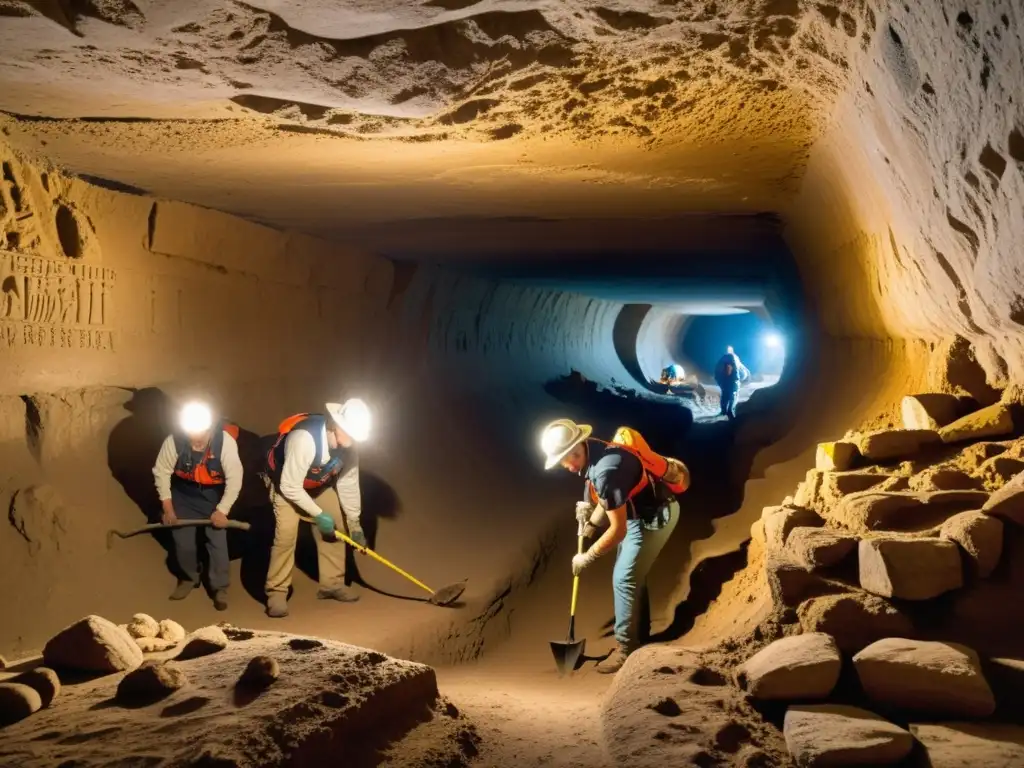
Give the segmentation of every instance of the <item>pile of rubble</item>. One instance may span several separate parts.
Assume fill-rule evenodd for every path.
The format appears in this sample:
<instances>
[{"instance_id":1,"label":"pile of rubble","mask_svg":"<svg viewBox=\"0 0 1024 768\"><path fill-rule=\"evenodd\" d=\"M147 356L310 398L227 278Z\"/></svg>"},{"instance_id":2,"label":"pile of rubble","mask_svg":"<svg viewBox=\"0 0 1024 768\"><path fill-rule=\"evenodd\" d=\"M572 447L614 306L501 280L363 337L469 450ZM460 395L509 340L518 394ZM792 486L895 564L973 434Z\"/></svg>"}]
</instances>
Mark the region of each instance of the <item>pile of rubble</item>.
<instances>
[{"instance_id":1,"label":"pile of rubble","mask_svg":"<svg viewBox=\"0 0 1024 768\"><path fill-rule=\"evenodd\" d=\"M31 668L0 681L0 764L101 766L130 762L134 764L267 766L334 763L343 755L347 765L376 765L386 758L399 765L406 750L402 741L415 731L417 743L429 736L429 755L446 765L459 765L477 749L476 728L439 695L433 668L342 643L284 634L240 629L227 624L204 627L188 633L177 623L137 613L129 623L119 626L99 616L86 616L49 639L40 657L23 665ZM409 747L417 754L426 753L423 743Z\"/></svg>"}]
</instances>

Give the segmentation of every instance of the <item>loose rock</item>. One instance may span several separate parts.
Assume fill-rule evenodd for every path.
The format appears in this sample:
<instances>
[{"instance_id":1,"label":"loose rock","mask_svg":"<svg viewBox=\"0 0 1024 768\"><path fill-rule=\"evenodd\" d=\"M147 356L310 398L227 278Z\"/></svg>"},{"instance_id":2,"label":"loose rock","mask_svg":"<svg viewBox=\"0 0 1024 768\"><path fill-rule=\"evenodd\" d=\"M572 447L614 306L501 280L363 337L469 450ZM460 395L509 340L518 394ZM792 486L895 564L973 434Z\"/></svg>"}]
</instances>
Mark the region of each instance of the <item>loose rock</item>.
<instances>
[{"instance_id":1,"label":"loose rock","mask_svg":"<svg viewBox=\"0 0 1024 768\"><path fill-rule=\"evenodd\" d=\"M955 421L939 430L939 434L943 442L947 444L970 440L979 440L990 437L1009 435L1013 433L1014 429L1012 414L1008 407L1000 402L976 411Z\"/></svg>"},{"instance_id":2,"label":"loose rock","mask_svg":"<svg viewBox=\"0 0 1024 768\"><path fill-rule=\"evenodd\" d=\"M15 677L11 682L27 686L33 689L39 695L42 707L48 707L60 693L61 685L58 675L54 670L44 667L38 667Z\"/></svg>"},{"instance_id":3,"label":"loose rock","mask_svg":"<svg viewBox=\"0 0 1024 768\"><path fill-rule=\"evenodd\" d=\"M0 726L8 725L19 721L38 711L42 708L42 702L39 694L32 688L26 685L12 682L0 683Z\"/></svg>"},{"instance_id":4,"label":"loose rock","mask_svg":"<svg viewBox=\"0 0 1024 768\"><path fill-rule=\"evenodd\" d=\"M144 653L153 653L165 651L175 646L176 642L170 640L166 640L158 637L143 637L136 640L137 644Z\"/></svg>"},{"instance_id":5,"label":"loose rock","mask_svg":"<svg viewBox=\"0 0 1024 768\"><path fill-rule=\"evenodd\" d=\"M807 509L792 507L783 510L764 518L764 528L767 546L772 550L780 550L785 547L787 538L792 530L801 526L820 526L825 523L816 513Z\"/></svg>"},{"instance_id":6,"label":"loose rock","mask_svg":"<svg viewBox=\"0 0 1024 768\"><path fill-rule=\"evenodd\" d=\"M857 545L857 539L852 536L843 535L829 529L805 527L797 527L790 532L786 544L786 550L793 561L809 570L832 567L843 561L853 552Z\"/></svg>"},{"instance_id":7,"label":"loose rock","mask_svg":"<svg viewBox=\"0 0 1024 768\"><path fill-rule=\"evenodd\" d=\"M998 565L1002 553L1003 543L1003 522L999 519L979 511L961 513L947 520L940 529L940 537L955 542L966 552L972 575L981 578L989 577Z\"/></svg>"},{"instance_id":8,"label":"loose rock","mask_svg":"<svg viewBox=\"0 0 1024 768\"><path fill-rule=\"evenodd\" d=\"M818 444L816 452L816 461L815 468L819 470L832 471L844 471L850 469L855 463L859 455L857 446L850 442L837 441Z\"/></svg>"},{"instance_id":9,"label":"loose rock","mask_svg":"<svg viewBox=\"0 0 1024 768\"><path fill-rule=\"evenodd\" d=\"M934 431L954 421L957 417L960 406L958 398L953 395L937 393L926 393L904 397L901 406L903 426L906 430L930 430Z\"/></svg>"},{"instance_id":10,"label":"loose rock","mask_svg":"<svg viewBox=\"0 0 1024 768\"><path fill-rule=\"evenodd\" d=\"M772 643L747 660L738 670L737 683L753 697L764 700L801 700L826 698L838 682L842 665L842 659L833 638L823 632L786 637Z\"/></svg>"},{"instance_id":11,"label":"loose rock","mask_svg":"<svg viewBox=\"0 0 1024 768\"><path fill-rule=\"evenodd\" d=\"M159 629L158 636L162 639L172 641L176 643L184 639L186 635L184 628L178 623L169 619L164 619L159 622Z\"/></svg>"},{"instance_id":12,"label":"loose rock","mask_svg":"<svg viewBox=\"0 0 1024 768\"><path fill-rule=\"evenodd\" d=\"M185 639L185 644L177 656L178 659L184 660L212 654L227 647L228 640L222 629L214 625L198 629Z\"/></svg>"},{"instance_id":13,"label":"loose rock","mask_svg":"<svg viewBox=\"0 0 1024 768\"><path fill-rule=\"evenodd\" d=\"M956 544L939 538L921 538L917 539L877 539L860 541L858 549L860 584L863 589L879 596L911 600L927 600L963 586L963 571L959 550Z\"/></svg>"},{"instance_id":14,"label":"loose rock","mask_svg":"<svg viewBox=\"0 0 1024 768\"><path fill-rule=\"evenodd\" d=\"M981 507L990 498L984 491L955 490L927 492L898 492L870 491L852 494L844 498L830 517L852 531L889 530L910 530L921 526L924 521L933 524L935 520L943 520L959 512Z\"/></svg>"},{"instance_id":15,"label":"loose rock","mask_svg":"<svg viewBox=\"0 0 1024 768\"><path fill-rule=\"evenodd\" d=\"M853 661L864 692L875 702L888 707L936 716L988 717L995 711L995 698L982 673L978 654L971 649L958 644L920 641L898 638L888 638L872 644L855 655Z\"/></svg>"},{"instance_id":16,"label":"loose rock","mask_svg":"<svg viewBox=\"0 0 1024 768\"><path fill-rule=\"evenodd\" d=\"M769 554L765 558L764 568L772 598L775 605L794 607L817 591L821 590L827 585L820 577L794 564L787 561L778 555Z\"/></svg>"},{"instance_id":17,"label":"loose rock","mask_svg":"<svg viewBox=\"0 0 1024 768\"><path fill-rule=\"evenodd\" d=\"M891 765L899 762L911 752L914 742L912 735L907 731L868 711L855 707L826 704L792 706L787 711L784 722L784 735L788 749L800 767Z\"/></svg>"},{"instance_id":18,"label":"loose rock","mask_svg":"<svg viewBox=\"0 0 1024 768\"><path fill-rule=\"evenodd\" d=\"M961 470L945 468L924 471L909 480L909 487L915 491L923 492L969 490L980 490L982 484L980 480Z\"/></svg>"},{"instance_id":19,"label":"loose rock","mask_svg":"<svg viewBox=\"0 0 1024 768\"><path fill-rule=\"evenodd\" d=\"M824 472L822 478L822 491L827 498L837 500L845 496L875 488L889 479L890 475L877 472Z\"/></svg>"},{"instance_id":20,"label":"loose rock","mask_svg":"<svg viewBox=\"0 0 1024 768\"><path fill-rule=\"evenodd\" d=\"M251 659L239 679L238 684L245 687L256 688L263 688L269 686L279 677L280 671L279 664L274 658L267 656L258 656Z\"/></svg>"},{"instance_id":21,"label":"loose rock","mask_svg":"<svg viewBox=\"0 0 1024 768\"><path fill-rule=\"evenodd\" d=\"M924 747L930 768L980 768L984 766L1015 766L1024 765L1024 726L996 723L948 722L950 723L911 725L910 730Z\"/></svg>"},{"instance_id":22,"label":"loose rock","mask_svg":"<svg viewBox=\"0 0 1024 768\"><path fill-rule=\"evenodd\" d=\"M118 685L116 696L117 701L130 704L155 701L163 698L187 684L187 678L183 670L172 661L147 661L137 669L127 674Z\"/></svg>"},{"instance_id":23,"label":"loose rock","mask_svg":"<svg viewBox=\"0 0 1024 768\"><path fill-rule=\"evenodd\" d=\"M804 632L822 632L832 636L840 650L846 653L854 653L879 640L889 636L907 637L913 634L913 625L909 617L887 601L877 596L865 593L849 593L816 597L803 603L798 610L799 621Z\"/></svg>"},{"instance_id":24,"label":"loose rock","mask_svg":"<svg viewBox=\"0 0 1024 768\"><path fill-rule=\"evenodd\" d=\"M1000 455L985 461L977 471L980 480L989 490L997 490L1001 488L1024 470L1024 461L1007 456Z\"/></svg>"},{"instance_id":25,"label":"loose rock","mask_svg":"<svg viewBox=\"0 0 1024 768\"><path fill-rule=\"evenodd\" d=\"M911 456L920 452L923 448L940 442L939 433L933 430L893 430L871 433L860 436L858 446L860 453L866 458L876 461L880 461Z\"/></svg>"},{"instance_id":26,"label":"loose rock","mask_svg":"<svg viewBox=\"0 0 1024 768\"><path fill-rule=\"evenodd\" d=\"M982 511L987 514L1002 518L1018 525L1024 525L1024 472L1015 477L1001 488L992 494L982 507Z\"/></svg>"},{"instance_id":27,"label":"loose rock","mask_svg":"<svg viewBox=\"0 0 1024 768\"><path fill-rule=\"evenodd\" d=\"M111 673L133 669L143 662L143 653L130 635L102 617L90 615L69 626L50 639L44 647L43 658L46 665L54 668L86 672Z\"/></svg>"},{"instance_id":28,"label":"loose rock","mask_svg":"<svg viewBox=\"0 0 1024 768\"><path fill-rule=\"evenodd\" d=\"M154 638L158 636L160 629L159 623L149 615L141 613L133 614L132 620L128 623L127 628L128 633L137 639L142 638Z\"/></svg>"}]
</instances>

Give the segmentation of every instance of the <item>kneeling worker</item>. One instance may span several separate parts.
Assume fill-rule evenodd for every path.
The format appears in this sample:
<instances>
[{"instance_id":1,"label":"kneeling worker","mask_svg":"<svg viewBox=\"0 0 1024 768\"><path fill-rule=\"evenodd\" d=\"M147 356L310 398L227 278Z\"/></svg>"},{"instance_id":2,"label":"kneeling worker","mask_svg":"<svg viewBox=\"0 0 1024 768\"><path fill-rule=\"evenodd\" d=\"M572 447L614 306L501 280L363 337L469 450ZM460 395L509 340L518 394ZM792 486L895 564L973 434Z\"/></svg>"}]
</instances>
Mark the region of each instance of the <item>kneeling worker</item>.
<instances>
[{"instance_id":1,"label":"kneeling worker","mask_svg":"<svg viewBox=\"0 0 1024 768\"><path fill-rule=\"evenodd\" d=\"M608 659L597 667L598 672L613 673L620 669L628 656L640 646L640 617L648 599L646 581L653 564L676 526L679 515L679 504L669 484L679 493L689 487L689 472L683 463L651 454L653 460L660 464L662 475L658 477L646 467L637 451L617 442L607 443L590 437L592 429L589 425L579 425L568 419L560 419L548 425L542 436L542 448L546 456L545 470L558 465L585 478L584 501L577 504L577 520L585 526L584 537L593 537L607 518L608 528L584 553L575 555L571 564L574 575L578 575L600 557L616 548L616 558L613 573L614 610L614 634L618 647Z\"/></svg>"},{"instance_id":2,"label":"kneeling worker","mask_svg":"<svg viewBox=\"0 0 1024 768\"><path fill-rule=\"evenodd\" d=\"M277 441L267 455L267 461L276 526L265 590L267 594L267 612L270 617L281 618L288 615L287 596L291 583L299 523L302 519L315 523L321 535L315 537L318 554L319 588L317 598L353 602L359 599L357 593L345 587L345 568L346 546L331 540L335 531L347 529L349 537L363 547L367 543L360 524L361 501L356 443L366 441L370 430L370 413L361 399L351 399L342 404L326 403L327 415L302 413L287 419L279 425ZM324 492L333 486L335 494Z\"/></svg>"},{"instance_id":3,"label":"kneeling worker","mask_svg":"<svg viewBox=\"0 0 1024 768\"><path fill-rule=\"evenodd\" d=\"M209 584L217 610L226 610L229 581L229 558L226 531L229 513L241 490L243 473L237 445L238 426L223 421L215 423L209 408L202 404L193 402L186 405L181 413L179 430L167 437L158 455L153 472L162 508L162 523L172 525L180 520L210 520L212 526L205 533L209 564ZM197 546L198 529L193 527L173 529L176 558L183 575L169 599L184 600L200 582Z\"/></svg>"}]
</instances>

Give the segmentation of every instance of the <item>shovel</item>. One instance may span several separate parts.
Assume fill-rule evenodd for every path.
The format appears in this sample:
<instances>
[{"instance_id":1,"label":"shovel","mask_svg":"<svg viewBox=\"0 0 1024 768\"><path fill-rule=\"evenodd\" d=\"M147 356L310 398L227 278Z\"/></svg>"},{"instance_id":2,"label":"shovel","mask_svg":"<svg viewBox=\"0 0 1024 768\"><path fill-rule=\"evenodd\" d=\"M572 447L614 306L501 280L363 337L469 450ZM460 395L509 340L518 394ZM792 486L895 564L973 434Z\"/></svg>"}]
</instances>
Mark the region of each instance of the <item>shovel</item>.
<instances>
[{"instance_id":1,"label":"shovel","mask_svg":"<svg viewBox=\"0 0 1024 768\"><path fill-rule=\"evenodd\" d=\"M422 582L378 554L366 547L361 546L339 530L335 530L335 536L362 554L367 555L394 571L430 594L427 602L439 606L448 606L455 602L463 593L466 587L466 581L464 580L444 587L439 590L435 591Z\"/></svg>"},{"instance_id":2,"label":"shovel","mask_svg":"<svg viewBox=\"0 0 1024 768\"><path fill-rule=\"evenodd\" d=\"M568 634L566 642L551 641L550 645L560 677L574 670L579 659L584 651L586 639L576 641L574 636L575 628L575 616L579 586L579 576L575 576L573 583ZM578 537L578 544L577 553L581 555L583 548L582 525Z\"/></svg>"},{"instance_id":3,"label":"shovel","mask_svg":"<svg viewBox=\"0 0 1024 768\"><path fill-rule=\"evenodd\" d=\"M139 528L128 531L110 530L107 534L107 549L112 547L115 536L124 539L130 538L141 534L187 527L212 526L211 520L179 520L175 523L168 525L161 523L150 524ZM246 531L250 530L250 524L246 522L231 520L229 518L226 528Z\"/></svg>"}]
</instances>

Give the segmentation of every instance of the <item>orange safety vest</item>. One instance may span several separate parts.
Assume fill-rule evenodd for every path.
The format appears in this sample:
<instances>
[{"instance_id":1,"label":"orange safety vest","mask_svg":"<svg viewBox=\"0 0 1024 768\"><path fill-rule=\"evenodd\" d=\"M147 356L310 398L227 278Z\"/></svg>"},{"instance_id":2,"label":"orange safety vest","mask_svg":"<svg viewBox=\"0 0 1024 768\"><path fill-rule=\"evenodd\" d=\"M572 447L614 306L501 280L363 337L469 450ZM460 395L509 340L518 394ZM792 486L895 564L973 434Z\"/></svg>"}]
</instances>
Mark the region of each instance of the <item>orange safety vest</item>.
<instances>
[{"instance_id":1,"label":"orange safety vest","mask_svg":"<svg viewBox=\"0 0 1024 768\"><path fill-rule=\"evenodd\" d=\"M297 428L307 430L314 439L315 449L314 463L309 468L303 482L303 488L307 490L316 490L332 482L343 469L341 457L335 456L322 465L320 461L323 451L322 438L323 428L326 423L326 417L317 414L301 413L289 417L279 424L277 439L267 454L267 463L272 479L277 483L280 479L280 471L284 464L284 443L286 436Z\"/></svg>"},{"instance_id":2,"label":"orange safety vest","mask_svg":"<svg viewBox=\"0 0 1024 768\"><path fill-rule=\"evenodd\" d=\"M686 490L682 482L669 482L665 477L670 468L670 461L652 450L649 445L639 432L629 427L619 427L611 442L596 440L602 444L623 449L635 456L640 462L643 469L640 480L627 496L627 500L632 500L652 482L661 482L676 496ZM587 482L593 503L600 503L592 483Z\"/></svg>"},{"instance_id":3,"label":"orange safety vest","mask_svg":"<svg viewBox=\"0 0 1024 768\"><path fill-rule=\"evenodd\" d=\"M186 435L174 434L175 445L178 452L178 460L173 475L182 480L204 486L216 486L225 484L225 478L220 459L223 443L223 436L225 432L237 441L240 431L238 425L225 421L213 430L206 451L198 463L193 464L191 442Z\"/></svg>"}]
</instances>

